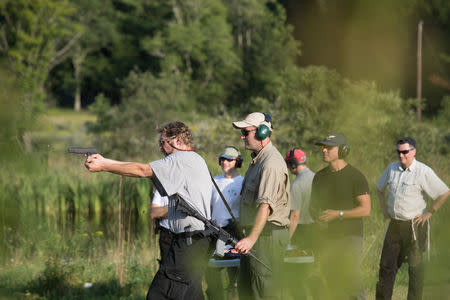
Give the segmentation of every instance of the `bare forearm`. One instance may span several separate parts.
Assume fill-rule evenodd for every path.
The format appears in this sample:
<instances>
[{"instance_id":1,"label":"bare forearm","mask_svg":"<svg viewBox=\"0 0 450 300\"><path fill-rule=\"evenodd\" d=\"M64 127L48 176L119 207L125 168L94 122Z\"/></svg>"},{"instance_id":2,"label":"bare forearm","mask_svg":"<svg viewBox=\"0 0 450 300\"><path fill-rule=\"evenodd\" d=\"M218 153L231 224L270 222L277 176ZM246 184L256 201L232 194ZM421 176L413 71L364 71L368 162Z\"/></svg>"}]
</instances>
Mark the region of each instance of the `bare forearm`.
<instances>
[{"instance_id":1,"label":"bare forearm","mask_svg":"<svg viewBox=\"0 0 450 300\"><path fill-rule=\"evenodd\" d=\"M366 217L370 215L371 207L370 195L368 194L363 194L365 195L360 195L356 197L357 201L359 202L359 206L356 207L350 210L346 210L342 211L344 212L343 218L357 218Z\"/></svg>"},{"instance_id":2,"label":"bare forearm","mask_svg":"<svg viewBox=\"0 0 450 300\"><path fill-rule=\"evenodd\" d=\"M299 219L300 215L300 211L298 210L291 210L289 218L290 220L289 231L289 235L291 239L295 231L298 224Z\"/></svg>"},{"instance_id":3,"label":"bare forearm","mask_svg":"<svg viewBox=\"0 0 450 300\"><path fill-rule=\"evenodd\" d=\"M133 177L141 177L139 178L151 177L153 176L153 172L149 164L145 164L133 162L123 162L107 159L103 165L103 170L112 173L124 176Z\"/></svg>"},{"instance_id":4,"label":"bare forearm","mask_svg":"<svg viewBox=\"0 0 450 300\"><path fill-rule=\"evenodd\" d=\"M387 211L386 200L385 195L385 191L379 191L377 188L377 194L379 202L380 208L383 211Z\"/></svg>"},{"instance_id":5,"label":"bare forearm","mask_svg":"<svg viewBox=\"0 0 450 300\"><path fill-rule=\"evenodd\" d=\"M269 204L264 203L259 206L252 230L248 237L256 241L264 228L265 225L267 221L270 211Z\"/></svg>"},{"instance_id":6,"label":"bare forearm","mask_svg":"<svg viewBox=\"0 0 450 300\"><path fill-rule=\"evenodd\" d=\"M167 218L168 216L168 206L158 206L152 205L151 209L150 216L152 219L156 219Z\"/></svg>"},{"instance_id":7,"label":"bare forearm","mask_svg":"<svg viewBox=\"0 0 450 300\"><path fill-rule=\"evenodd\" d=\"M108 172L124 176L135 177L153 177L154 175L152 168L149 164L145 164L133 162L126 162L118 161L106 158L99 154L94 154L87 157L85 163L86 168L91 172Z\"/></svg>"},{"instance_id":8,"label":"bare forearm","mask_svg":"<svg viewBox=\"0 0 450 300\"><path fill-rule=\"evenodd\" d=\"M448 191L448 192L438 197L431 206L432 210L436 211L445 203L447 199L450 195L450 191Z\"/></svg>"}]
</instances>

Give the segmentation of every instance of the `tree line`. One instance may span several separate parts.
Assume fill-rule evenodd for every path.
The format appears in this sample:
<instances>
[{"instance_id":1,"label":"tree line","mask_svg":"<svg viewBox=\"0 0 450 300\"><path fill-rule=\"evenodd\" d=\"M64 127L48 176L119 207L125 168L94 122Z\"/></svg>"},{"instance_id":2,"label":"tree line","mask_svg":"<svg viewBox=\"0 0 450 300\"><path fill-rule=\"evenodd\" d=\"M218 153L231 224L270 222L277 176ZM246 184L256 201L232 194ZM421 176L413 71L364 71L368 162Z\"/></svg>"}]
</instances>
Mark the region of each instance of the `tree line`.
<instances>
[{"instance_id":1,"label":"tree line","mask_svg":"<svg viewBox=\"0 0 450 300\"><path fill-rule=\"evenodd\" d=\"M325 131L336 129L349 132L350 137L364 145L372 134L388 140L410 132L448 144L448 96L432 121L417 125L411 113L417 103L414 99L402 99L400 92L382 91L372 82L352 82L335 71L320 66L298 67L298 56L301 60L301 43L293 38L293 28L286 21L285 0L106 0L107 1L63 0L5 0L0 5L0 62L5 70L4 77L12 77L4 101L14 102L17 114L6 114L5 119L20 141L38 115L51 105L64 105L68 98L76 111L87 105L97 115L97 123L89 124L90 131L99 136L104 148L139 157L144 155L147 143L154 143L154 128L162 123L178 118L198 124L200 150L214 147L231 138L221 127L228 126L231 119L256 110L271 112L280 135L274 139L286 148L295 141L308 147ZM444 8L449 4L417 0L404 5L404 13L439 14L440 23L448 25ZM436 146L432 153L441 153L445 147ZM211 121L220 120L228 125Z\"/></svg>"}]
</instances>

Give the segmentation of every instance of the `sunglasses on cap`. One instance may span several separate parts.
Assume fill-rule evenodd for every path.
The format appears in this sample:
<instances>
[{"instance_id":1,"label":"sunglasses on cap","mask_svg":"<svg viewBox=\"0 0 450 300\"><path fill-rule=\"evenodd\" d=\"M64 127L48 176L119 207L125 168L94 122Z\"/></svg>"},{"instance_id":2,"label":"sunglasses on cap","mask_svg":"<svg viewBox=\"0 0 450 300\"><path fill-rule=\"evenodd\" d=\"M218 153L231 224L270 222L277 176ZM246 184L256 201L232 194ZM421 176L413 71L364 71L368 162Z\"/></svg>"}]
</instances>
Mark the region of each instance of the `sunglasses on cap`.
<instances>
[{"instance_id":1,"label":"sunglasses on cap","mask_svg":"<svg viewBox=\"0 0 450 300\"><path fill-rule=\"evenodd\" d=\"M250 132L255 131L257 130L255 129L248 130L242 129L241 130L241 135L244 136L248 136Z\"/></svg>"}]
</instances>

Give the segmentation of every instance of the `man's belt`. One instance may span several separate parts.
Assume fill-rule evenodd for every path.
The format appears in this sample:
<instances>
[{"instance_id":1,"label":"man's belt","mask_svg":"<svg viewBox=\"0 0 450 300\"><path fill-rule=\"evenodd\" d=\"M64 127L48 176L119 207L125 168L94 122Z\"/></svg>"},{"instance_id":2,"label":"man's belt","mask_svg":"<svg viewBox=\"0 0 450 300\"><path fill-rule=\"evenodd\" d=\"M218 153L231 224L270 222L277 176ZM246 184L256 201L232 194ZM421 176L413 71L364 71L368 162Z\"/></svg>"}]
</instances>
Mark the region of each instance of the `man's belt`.
<instances>
[{"instance_id":1,"label":"man's belt","mask_svg":"<svg viewBox=\"0 0 450 300\"><path fill-rule=\"evenodd\" d=\"M283 230L288 228L288 226L287 225L283 226L276 225L270 222L266 222L265 226L262 231L261 234L262 235L269 235L274 231L279 230ZM244 230L247 236L251 231L253 227L254 226L244 226L240 227Z\"/></svg>"},{"instance_id":2,"label":"man's belt","mask_svg":"<svg viewBox=\"0 0 450 300\"><path fill-rule=\"evenodd\" d=\"M208 236L208 232L204 230L196 230L198 231L194 231L178 233L174 234L174 238L177 239L184 239L191 238L195 240L201 239L207 236Z\"/></svg>"}]
</instances>

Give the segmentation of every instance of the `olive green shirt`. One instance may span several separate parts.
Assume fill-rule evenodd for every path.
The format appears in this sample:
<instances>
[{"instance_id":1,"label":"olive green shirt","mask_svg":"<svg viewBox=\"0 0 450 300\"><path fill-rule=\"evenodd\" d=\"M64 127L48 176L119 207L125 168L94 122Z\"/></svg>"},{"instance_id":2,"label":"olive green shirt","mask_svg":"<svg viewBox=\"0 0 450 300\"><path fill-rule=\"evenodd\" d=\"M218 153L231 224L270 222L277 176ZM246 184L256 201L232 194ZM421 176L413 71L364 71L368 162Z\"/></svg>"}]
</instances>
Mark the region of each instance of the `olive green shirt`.
<instances>
[{"instance_id":1,"label":"olive green shirt","mask_svg":"<svg viewBox=\"0 0 450 300\"><path fill-rule=\"evenodd\" d=\"M289 226L290 200L289 192L290 188L288 170L285 162L282 156L270 141L253 159L245 175L241 193L239 212L239 221L242 226L253 226L258 208L260 204L265 203L269 204L270 208L270 214L267 221L278 226Z\"/></svg>"}]
</instances>

